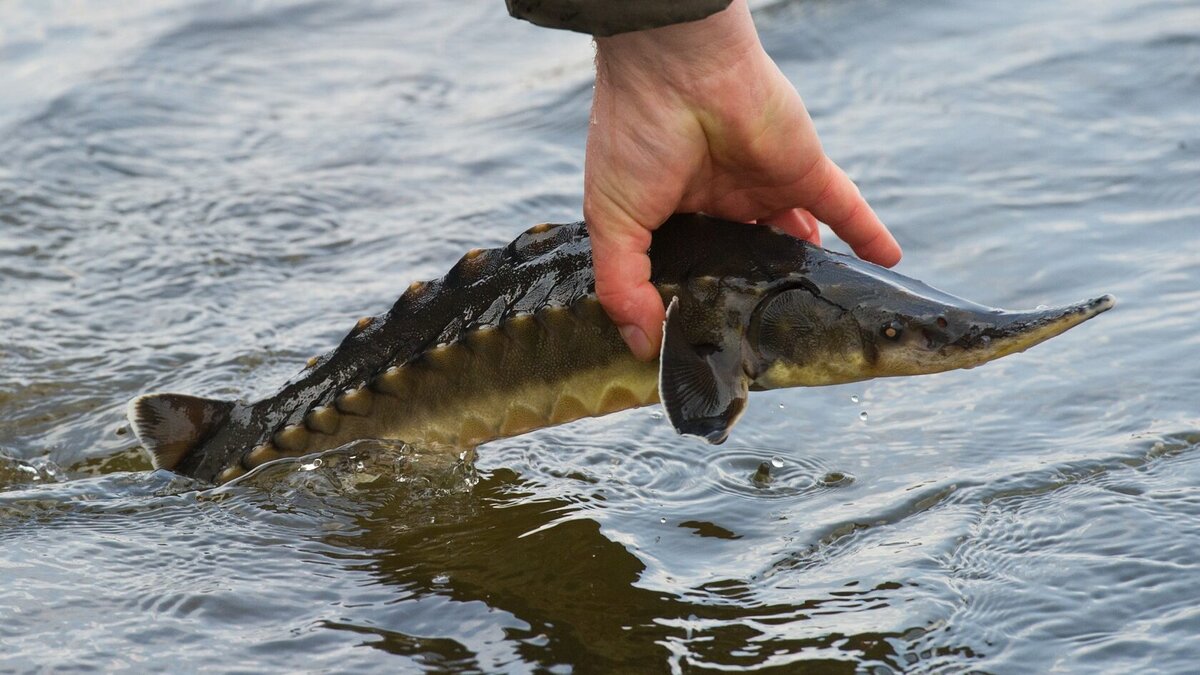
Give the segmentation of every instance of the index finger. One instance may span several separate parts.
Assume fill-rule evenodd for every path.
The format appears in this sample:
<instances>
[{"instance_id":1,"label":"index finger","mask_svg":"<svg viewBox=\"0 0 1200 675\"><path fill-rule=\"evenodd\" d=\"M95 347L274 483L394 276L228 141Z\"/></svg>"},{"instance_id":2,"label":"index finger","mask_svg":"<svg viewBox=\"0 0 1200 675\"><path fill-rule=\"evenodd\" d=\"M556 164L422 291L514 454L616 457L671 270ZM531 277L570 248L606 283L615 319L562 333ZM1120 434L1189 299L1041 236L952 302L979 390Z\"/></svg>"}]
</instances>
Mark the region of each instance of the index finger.
<instances>
[{"instance_id":1,"label":"index finger","mask_svg":"<svg viewBox=\"0 0 1200 675\"><path fill-rule=\"evenodd\" d=\"M599 301L636 357L648 361L657 355L657 346L660 342L665 310L659 291L650 283L651 266L648 254L652 232L631 220L599 219L593 216L587 224L591 240L596 293Z\"/></svg>"},{"instance_id":2,"label":"index finger","mask_svg":"<svg viewBox=\"0 0 1200 675\"><path fill-rule=\"evenodd\" d=\"M819 188L814 197L802 205L821 221L829 225L836 235L850 246L859 257L884 266L890 267L898 263L902 255L900 246L863 197L855 184L832 160L825 156L813 170L815 180L810 184Z\"/></svg>"}]
</instances>

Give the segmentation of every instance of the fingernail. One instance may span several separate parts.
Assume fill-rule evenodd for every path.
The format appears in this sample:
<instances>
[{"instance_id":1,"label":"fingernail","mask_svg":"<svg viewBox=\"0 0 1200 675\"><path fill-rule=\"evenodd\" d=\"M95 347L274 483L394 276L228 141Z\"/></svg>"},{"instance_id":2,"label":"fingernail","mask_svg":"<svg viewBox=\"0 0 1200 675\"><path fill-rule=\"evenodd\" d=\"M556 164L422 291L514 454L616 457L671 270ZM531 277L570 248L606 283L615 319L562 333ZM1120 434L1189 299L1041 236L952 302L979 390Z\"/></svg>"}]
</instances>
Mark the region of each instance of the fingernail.
<instances>
[{"instance_id":1,"label":"fingernail","mask_svg":"<svg viewBox=\"0 0 1200 675\"><path fill-rule=\"evenodd\" d=\"M635 325L624 325L619 327L619 331L623 339L637 358L644 360L649 360L654 356L652 346L646 333L639 327Z\"/></svg>"}]
</instances>

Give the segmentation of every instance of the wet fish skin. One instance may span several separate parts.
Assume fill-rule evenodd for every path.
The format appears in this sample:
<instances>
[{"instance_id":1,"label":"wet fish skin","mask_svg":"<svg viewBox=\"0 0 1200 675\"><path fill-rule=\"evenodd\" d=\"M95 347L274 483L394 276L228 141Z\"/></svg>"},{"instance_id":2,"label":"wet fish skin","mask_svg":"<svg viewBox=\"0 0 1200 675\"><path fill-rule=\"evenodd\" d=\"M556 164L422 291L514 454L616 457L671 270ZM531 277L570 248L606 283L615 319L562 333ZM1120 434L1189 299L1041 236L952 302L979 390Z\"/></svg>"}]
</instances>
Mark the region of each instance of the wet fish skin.
<instances>
[{"instance_id":1,"label":"wet fish skin","mask_svg":"<svg viewBox=\"0 0 1200 675\"><path fill-rule=\"evenodd\" d=\"M1029 313L1002 312L958 299L894 272L755 226L730 223L700 215L677 215L656 231L651 248L652 278L669 307L660 362L639 362L632 357L596 299L589 241L584 223L534 226L504 248L469 251L442 279L414 283L385 314L360 320L337 349L316 359L275 394L257 402L229 402L172 394L150 394L132 400L128 411L132 426L158 466L211 482L226 482L267 461L336 447L360 438L394 438L422 445L460 449L541 427L658 402L660 394L675 429L722 443L745 407L748 390L831 384L884 376L918 374L972 366L1029 347L1113 306L1108 296L1075 306Z\"/></svg>"}]
</instances>

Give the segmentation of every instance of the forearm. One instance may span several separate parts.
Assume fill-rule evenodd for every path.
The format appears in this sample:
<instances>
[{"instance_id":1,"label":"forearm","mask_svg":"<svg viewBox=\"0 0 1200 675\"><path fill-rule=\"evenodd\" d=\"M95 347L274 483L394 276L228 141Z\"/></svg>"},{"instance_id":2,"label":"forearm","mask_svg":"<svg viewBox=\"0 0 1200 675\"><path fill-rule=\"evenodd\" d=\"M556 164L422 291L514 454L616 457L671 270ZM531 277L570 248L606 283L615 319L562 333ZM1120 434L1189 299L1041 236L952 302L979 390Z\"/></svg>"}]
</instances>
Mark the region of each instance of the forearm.
<instances>
[{"instance_id":1,"label":"forearm","mask_svg":"<svg viewBox=\"0 0 1200 675\"><path fill-rule=\"evenodd\" d=\"M505 0L510 14L538 25L587 33L600 37L661 27L680 23L700 20L724 9L730 4L730 0Z\"/></svg>"}]
</instances>

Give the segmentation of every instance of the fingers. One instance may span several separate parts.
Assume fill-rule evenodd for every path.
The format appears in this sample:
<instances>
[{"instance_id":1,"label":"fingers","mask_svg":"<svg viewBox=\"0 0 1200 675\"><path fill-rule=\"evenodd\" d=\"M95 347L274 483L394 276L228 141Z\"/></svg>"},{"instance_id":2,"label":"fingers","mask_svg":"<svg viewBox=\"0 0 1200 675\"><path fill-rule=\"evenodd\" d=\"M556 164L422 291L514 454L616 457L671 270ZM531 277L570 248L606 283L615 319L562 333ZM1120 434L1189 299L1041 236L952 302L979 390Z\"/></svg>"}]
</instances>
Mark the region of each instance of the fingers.
<instances>
[{"instance_id":1,"label":"fingers","mask_svg":"<svg viewBox=\"0 0 1200 675\"><path fill-rule=\"evenodd\" d=\"M819 161L798 186L804 203L815 217L826 224L862 258L889 267L899 262L902 252L897 242L867 203L853 182L832 160L825 156Z\"/></svg>"},{"instance_id":2,"label":"fingers","mask_svg":"<svg viewBox=\"0 0 1200 675\"><path fill-rule=\"evenodd\" d=\"M805 209L796 208L787 210L758 221L774 227L796 238L803 239L820 246L820 234L819 225L815 217Z\"/></svg>"},{"instance_id":3,"label":"fingers","mask_svg":"<svg viewBox=\"0 0 1200 675\"><path fill-rule=\"evenodd\" d=\"M650 231L629 219L619 216L587 214L588 227L591 240L596 292L599 301L618 328L624 340L636 357L642 360L650 360L657 356L665 311L660 294L650 281L651 266L648 253L651 237Z\"/></svg>"}]
</instances>

